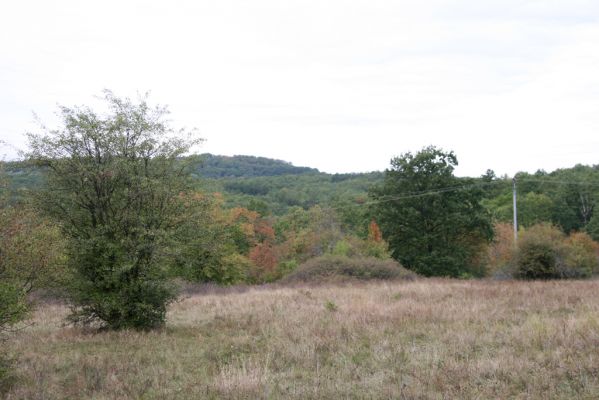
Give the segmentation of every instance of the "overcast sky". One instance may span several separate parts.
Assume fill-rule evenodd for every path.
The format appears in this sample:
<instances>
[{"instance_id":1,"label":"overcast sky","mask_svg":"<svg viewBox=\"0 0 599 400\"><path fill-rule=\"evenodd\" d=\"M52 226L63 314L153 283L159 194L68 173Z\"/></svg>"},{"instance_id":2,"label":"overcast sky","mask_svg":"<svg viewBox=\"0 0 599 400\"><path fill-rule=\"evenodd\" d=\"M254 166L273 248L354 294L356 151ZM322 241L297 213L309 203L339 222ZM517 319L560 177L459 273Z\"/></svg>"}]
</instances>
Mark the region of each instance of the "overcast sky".
<instances>
[{"instance_id":1,"label":"overcast sky","mask_svg":"<svg viewBox=\"0 0 599 400\"><path fill-rule=\"evenodd\" d=\"M124 97L151 90L151 102L169 105L175 126L196 127L207 141L200 151L226 155L245 154L273 157L331 172L354 172L386 169L391 157L432 144L456 151L460 164L457 174L476 176L490 168L501 174L572 166L577 163L599 164L599 0L412 0L316 0L112 1L21 0L3 3L0 9L0 138L19 148L24 148L23 132L34 130L33 111L51 127L55 122L56 105L92 104L105 87ZM13 150L4 146L1 153L10 158Z\"/></svg>"}]
</instances>

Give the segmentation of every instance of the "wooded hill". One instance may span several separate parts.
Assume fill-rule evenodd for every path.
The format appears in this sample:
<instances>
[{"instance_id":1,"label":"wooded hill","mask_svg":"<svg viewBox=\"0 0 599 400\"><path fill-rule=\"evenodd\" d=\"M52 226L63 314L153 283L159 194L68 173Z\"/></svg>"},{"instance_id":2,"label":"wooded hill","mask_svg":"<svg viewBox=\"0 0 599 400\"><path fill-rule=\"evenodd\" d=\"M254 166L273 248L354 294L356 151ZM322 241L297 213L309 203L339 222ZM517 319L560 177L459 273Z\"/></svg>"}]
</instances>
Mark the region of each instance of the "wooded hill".
<instances>
[{"instance_id":1,"label":"wooded hill","mask_svg":"<svg viewBox=\"0 0 599 400\"><path fill-rule=\"evenodd\" d=\"M307 209L315 205L338 207L346 219L351 219L350 214L363 212L361 205L367 201L369 188L383 181L384 172L336 174L323 173L314 168L295 166L288 162L261 157L247 156L224 156L203 154L193 170L199 192L222 193L226 207L240 206L259 212L264 215L283 215L294 207ZM530 226L540 222L550 222L562 228L565 232L586 230L597 240L599 236L599 215L594 219L596 205L599 198L599 166L577 165L571 168L559 169L550 173L540 170L533 174L521 172L517 174L518 188L519 220L522 227ZM508 222L512 221L512 181L506 177L499 177L489 170L484 176L476 178L463 178L464 184L480 184L485 192L484 204L496 221ZM14 196L18 196L19 191L43 186L43 175L40 170L20 162L1 163L9 177Z\"/></svg>"},{"instance_id":2,"label":"wooded hill","mask_svg":"<svg viewBox=\"0 0 599 400\"><path fill-rule=\"evenodd\" d=\"M306 209L318 204L325 206L364 202L370 185L382 181L383 172L338 174L326 174L314 168L295 166L288 162L261 157L240 155L234 156L221 156L206 153L201 155L197 164L193 169L193 175L198 181L197 190L212 193L218 192L224 195L225 204L230 207L241 206L266 214L283 215L292 207L300 207ZM8 162L2 164L10 178L13 196L18 196L19 191L39 187L44 184L43 175L40 170L20 162Z\"/></svg>"}]
</instances>

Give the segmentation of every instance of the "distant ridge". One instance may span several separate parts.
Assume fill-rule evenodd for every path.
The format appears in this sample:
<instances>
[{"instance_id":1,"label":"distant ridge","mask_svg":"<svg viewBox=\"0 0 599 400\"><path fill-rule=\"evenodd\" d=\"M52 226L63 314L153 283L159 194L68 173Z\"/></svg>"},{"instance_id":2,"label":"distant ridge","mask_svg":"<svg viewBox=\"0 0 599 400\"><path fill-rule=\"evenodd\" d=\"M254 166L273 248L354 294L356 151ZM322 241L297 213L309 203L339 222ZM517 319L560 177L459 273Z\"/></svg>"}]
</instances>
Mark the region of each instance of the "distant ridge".
<instances>
[{"instance_id":1,"label":"distant ridge","mask_svg":"<svg viewBox=\"0 0 599 400\"><path fill-rule=\"evenodd\" d=\"M269 158L243 155L228 156L216 155L205 153L200 156L201 161L196 168L196 174L208 178L223 178L277 176L288 175L318 174L319 170L314 168L306 167L297 167L288 162Z\"/></svg>"}]
</instances>

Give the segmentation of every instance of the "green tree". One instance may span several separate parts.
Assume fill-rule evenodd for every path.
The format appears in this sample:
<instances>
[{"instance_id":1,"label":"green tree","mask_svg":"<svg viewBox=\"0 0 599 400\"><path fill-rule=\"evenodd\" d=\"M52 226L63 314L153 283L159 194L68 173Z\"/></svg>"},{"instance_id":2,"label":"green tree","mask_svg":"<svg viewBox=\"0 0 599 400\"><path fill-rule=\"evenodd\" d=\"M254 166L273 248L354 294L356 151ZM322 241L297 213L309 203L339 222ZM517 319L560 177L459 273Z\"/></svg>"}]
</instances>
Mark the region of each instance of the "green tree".
<instances>
[{"instance_id":1,"label":"green tree","mask_svg":"<svg viewBox=\"0 0 599 400\"><path fill-rule=\"evenodd\" d=\"M599 241L599 212L595 211L588 224L586 225L585 230L591 237L594 241Z\"/></svg>"},{"instance_id":2,"label":"green tree","mask_svg":"<svg viewBox=\"0 0 599 400\"><path fill-rule=\"evenodd\" d=\"M180 160L198 140L172 129L166 119L167 108L149 106L144 97L135 103L129 99L119 99L107 90L105 96L107 111L100 115L87 107L61 108L62 126L55 130L44 129L42 133L29 135L31 149L30 158L47 170L47 187L39 196L39 206L49 216L58 221L68 241L68 262L74 275L70 290L70 298L75 307L70 319L82 323L99 322L110 328L126 328L147 329L162 325L165 319L166 307L175 297L174 289L165 280L165 270L171 257L167 257L178 226L184 216L184 207L180 194L188 189L189 167Z\"/></svg>"},{"instance_id":3,"label":"green tree","mask_svg":"<svg viewBox=\"0 0 599 400\"><path fill-rule=\"evenodd\" d=\"M552 220L552 212L554 208L554 204L550 197L545 194L532 192L528 192L519 199L518 210L519 225L526 227L534 225L543 222L548 222ZM511 211L513 214L513 207Z\"/></svg>"},{"instance_id":4,"label":"green tree","mask_svg":"<svg viewBox=\"0 0 599 400\"><path fill-rule=\"evenodd\" d=\"M485 246L492 238L493 233L489 215L480 204L484 192L478 186L473 186L472 181L455 177L453 173L458 162L454 152L445 152L432 146L425 148L416 154L408 153L391 160L391 168L386 171L383 184L372 190L371 195L374 202L373 208L384 237L389 243L393 257L406 267L426 276L461 276L467 274L479 274L480 267L478 260Z\"/></svg>"}]
</instances>

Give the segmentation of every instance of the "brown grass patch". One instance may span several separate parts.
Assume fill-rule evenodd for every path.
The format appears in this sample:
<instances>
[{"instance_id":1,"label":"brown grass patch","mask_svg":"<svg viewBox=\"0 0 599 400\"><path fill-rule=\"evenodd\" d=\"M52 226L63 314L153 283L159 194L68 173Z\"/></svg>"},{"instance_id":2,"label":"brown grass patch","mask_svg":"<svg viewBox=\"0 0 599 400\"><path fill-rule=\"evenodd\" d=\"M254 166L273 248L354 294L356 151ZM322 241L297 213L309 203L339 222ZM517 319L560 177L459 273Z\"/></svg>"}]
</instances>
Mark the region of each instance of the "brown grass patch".
<instances>
[{"instance_id":1,"label":"brown grass patch","mask_svg":"<svg viewBox=\"0 0 599 400\"><path fill-rule=\"evenodd\" d=\"M45 305L36 312L32 326L11 341L11 348L18 356L19 380L5 396L9 399L37 399L92 398L96 399L281 398L304 399L339 398L594 398L599 389L599 281L543 282L514 282L419 280L411 282L384 282L315 287L236 289L194 295L174 305L168 315L168 325L163 331L149 333L125 332L92 333L61 325L67 310L61 305Z\"/></svg>"}]
</instances>

